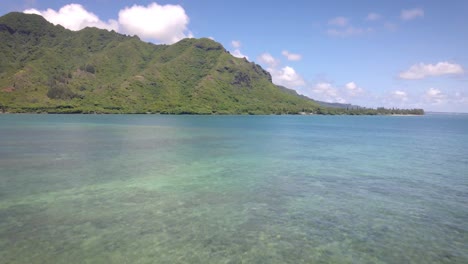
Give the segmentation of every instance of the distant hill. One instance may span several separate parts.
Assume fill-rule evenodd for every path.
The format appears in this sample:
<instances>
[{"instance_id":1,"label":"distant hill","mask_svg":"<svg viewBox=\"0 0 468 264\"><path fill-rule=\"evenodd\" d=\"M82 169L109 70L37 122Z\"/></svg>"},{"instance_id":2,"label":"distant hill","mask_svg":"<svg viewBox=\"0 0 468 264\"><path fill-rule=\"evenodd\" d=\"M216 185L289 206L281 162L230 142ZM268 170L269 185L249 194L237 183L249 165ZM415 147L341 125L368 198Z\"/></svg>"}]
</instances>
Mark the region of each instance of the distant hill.
<instances>
[{"instance_id":1,"label":"distant hill","mask_svg":"<svg viewBox=\"0 0 468 264\"><path fill-rule=\"evenodd\" d=\"M332 108L347 109L360 109L365 108L360 106L349 104L337 103L333 103L315 100L306 96L298 94L295 90L282 86L278 86L280 89L290 94L292 94L305 99L310 100L318 104L319 106Z\"/></svg>"},{"instance_id":2,"label":"distant hill","mask_svg":"<svg viewBox=\"0 0 468 264\"><path fill-rule=\"evenodd\" d=\"M55 26L38 15L18 13L10 13L0 18L0 111L17 112L104 113L136 113L243 114L256 114L316 112L320 107L317 103L284 91L273 84L269 73L256 64L232 56L218 43L209 39L185 39L172 45L156 45L144 42L137 37L131 37L95 28L88 28L78 31L71 31L59 26Z\"/></svg>"},{"instance_id":3,"label":"distant hill","mask_svg":"<svg viewBox=\"0 0 468 264\"><path fill-rule=\"evenodd\" d=\"M356 115L424 115L425 113L423 109L399 109L391 108L393 109L388 109L381 107L374 109L351 104L335 103L326 102L315 100L303 95L298 94L295 90L287 88L283 86L276 86L281 90L292 95L308 100L312 101L320 106L315 113L318 114L322 114L333 115L337 114Z\"/></svg>"}]
</instances>

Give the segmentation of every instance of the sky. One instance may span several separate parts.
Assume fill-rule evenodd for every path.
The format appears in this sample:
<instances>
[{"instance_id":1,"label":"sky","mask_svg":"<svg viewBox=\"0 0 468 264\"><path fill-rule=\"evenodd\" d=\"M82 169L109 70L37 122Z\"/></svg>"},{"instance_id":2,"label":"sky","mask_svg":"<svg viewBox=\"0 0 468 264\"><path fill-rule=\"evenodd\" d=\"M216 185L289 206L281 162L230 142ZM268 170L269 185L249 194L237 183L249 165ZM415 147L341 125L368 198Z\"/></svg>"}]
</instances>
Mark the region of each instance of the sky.
<instances>
[{"instance_id":1,"label":"sky","mask_svg":"<svg viewBox=\"0 0 468 264\"><path fill-rule=\"evenodd\" d=\"M61 25L72 30L78 30L90 26L116 31L123 34L139 36L142 40L158 44L171 44L188 37L200 38L208 37L222 44L233 56L244 57L260 65L271 73L274 83L285 86L311 98L329 102L350 103L367 107L423 108L427 111L448 112L468 112L468 0L425 0L388 0L376 1L372 0L286 1L244 0L230 1L208 0L168 0L146 1L124 0L3 0L0 4L0 16L12 11L40 14L52 23Z\"/></svg>"}]
</instances>

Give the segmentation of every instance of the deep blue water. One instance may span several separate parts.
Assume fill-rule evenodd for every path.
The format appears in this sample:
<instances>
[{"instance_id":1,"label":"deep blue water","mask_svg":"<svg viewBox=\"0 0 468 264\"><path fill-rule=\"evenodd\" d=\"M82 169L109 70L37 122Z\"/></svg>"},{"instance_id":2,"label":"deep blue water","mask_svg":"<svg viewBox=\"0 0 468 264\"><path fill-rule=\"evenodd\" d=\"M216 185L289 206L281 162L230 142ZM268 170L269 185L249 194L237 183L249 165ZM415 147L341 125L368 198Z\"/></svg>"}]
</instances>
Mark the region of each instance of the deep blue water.
<instances>
[{"instance_id":1,"label":"deep blue water","mask_svg":"<svg viewBox=\"0 0 468 264\"><path fill-rule=\"evenodd\" d=\"M0 115L0 259L2 263L168 263L468 263L468 115L430 114L425 116L176 116L150 115Z\"/></svg>"}]
</instances>

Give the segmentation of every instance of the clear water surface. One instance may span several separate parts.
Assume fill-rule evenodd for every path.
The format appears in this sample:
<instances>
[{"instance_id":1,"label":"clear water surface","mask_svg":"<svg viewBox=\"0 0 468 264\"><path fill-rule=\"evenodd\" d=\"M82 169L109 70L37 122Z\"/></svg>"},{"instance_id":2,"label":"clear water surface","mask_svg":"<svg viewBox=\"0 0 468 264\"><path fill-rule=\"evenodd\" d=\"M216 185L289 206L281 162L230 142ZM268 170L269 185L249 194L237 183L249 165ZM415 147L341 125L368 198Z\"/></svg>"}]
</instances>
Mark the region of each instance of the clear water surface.
<instances>
[{"instance_id":1,"label":"clear water surface","mask_svg":"<svg viewBox=\"0 0 468 264\"><path fill-rule=\"evenodd\" d=\"M398 117L392 116L173 116L151 115L0 115L0 262L5 263L468 263L468 115L435 115Z\"/></svg>"}]
</instances>

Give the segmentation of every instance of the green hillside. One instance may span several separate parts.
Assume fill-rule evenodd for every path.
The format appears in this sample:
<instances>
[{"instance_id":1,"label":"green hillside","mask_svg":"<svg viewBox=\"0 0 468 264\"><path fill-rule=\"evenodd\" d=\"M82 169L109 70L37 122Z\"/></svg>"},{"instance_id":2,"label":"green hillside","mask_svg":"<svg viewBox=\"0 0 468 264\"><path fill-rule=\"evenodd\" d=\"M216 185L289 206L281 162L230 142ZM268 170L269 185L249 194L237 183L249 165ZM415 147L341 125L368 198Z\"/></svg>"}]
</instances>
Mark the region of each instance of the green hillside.
<instances>
[{"instance_id":1,"label":"green hillside","mask_svg":"<svg viewBox=\"0 0 468 264\"><path fill-rule=\"evenodd\" d=\"M255 114L317 112L319 106L313 101L298 97L279 88L272 83L270 74L256 64L232 56L218 43L209 39L185 39L172 45L156 45L144 42L137 38L94 28L88 28L75 32L51 24L40 16L20 13L10 13L0 18L0 112L99 113L186 113L209 114Z\"/></svg>"}]
</instances>

